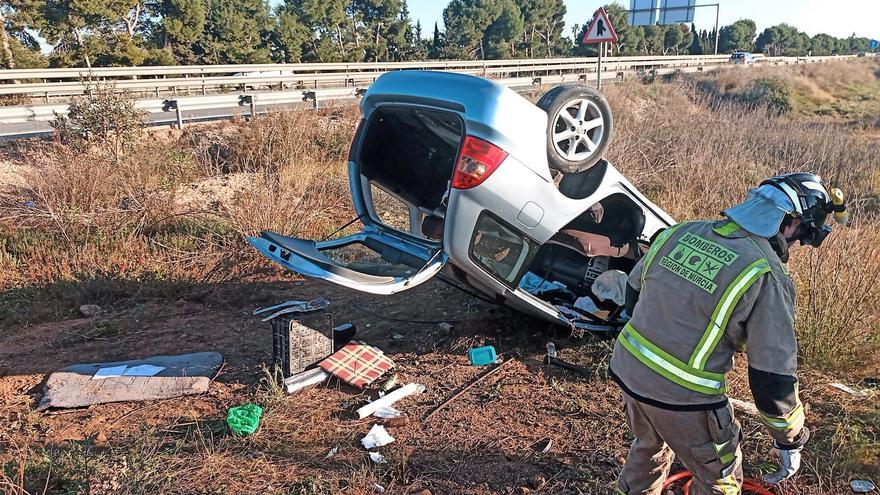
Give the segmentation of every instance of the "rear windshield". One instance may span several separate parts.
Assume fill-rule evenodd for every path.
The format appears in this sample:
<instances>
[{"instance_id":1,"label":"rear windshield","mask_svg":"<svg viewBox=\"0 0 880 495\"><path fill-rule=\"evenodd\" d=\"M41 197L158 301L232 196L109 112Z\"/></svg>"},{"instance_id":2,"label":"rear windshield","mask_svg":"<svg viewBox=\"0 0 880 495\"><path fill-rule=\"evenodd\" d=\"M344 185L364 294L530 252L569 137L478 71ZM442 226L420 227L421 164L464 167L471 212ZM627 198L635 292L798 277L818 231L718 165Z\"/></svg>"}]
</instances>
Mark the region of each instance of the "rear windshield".
<instances>
[{"instance_id":1,"label":"rear windshield","mask_svg":"<svg viewBox=\"0 0 880 495\"><path fill-rule=\"evenodd\" d=\"M439 206L451 180L463 129L461 119L454 113L410 107L387 107L377 109L370 118L359 155L361 171L368 179L379 184L386 190L412 204L434 210Z\"/></svg>"}]
</instances>

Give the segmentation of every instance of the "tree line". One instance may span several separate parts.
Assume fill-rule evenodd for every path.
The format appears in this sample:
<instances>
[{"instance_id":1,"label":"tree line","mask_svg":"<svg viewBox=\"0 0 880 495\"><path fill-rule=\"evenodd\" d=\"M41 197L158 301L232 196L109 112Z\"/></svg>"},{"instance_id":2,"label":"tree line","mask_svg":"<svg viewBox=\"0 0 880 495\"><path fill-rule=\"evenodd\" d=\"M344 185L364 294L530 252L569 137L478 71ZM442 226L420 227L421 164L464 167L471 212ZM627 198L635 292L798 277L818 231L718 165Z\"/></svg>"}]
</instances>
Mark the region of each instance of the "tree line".
<instances>
[{"instance_id":1,"label":"tree line","mask_svg":"<svg viewBox=\"0 0 880 495\"><path fill-rule=\"evenodd\" d=\"M487 59L586 56L596 54L596 46L580 44L589 19L567 32L564 21L566 10L563 0L450 0L443 12L443 29L436 23L430 33L411 19L406 0L285 0L273 7L265 0L0 0L0 64L3 68L204 64L393 61L436 59ZM759 34L753 21L744 19L722 27L717 34L719 54L742 50L789 56L844 54L868 50L869 39L859 37L837 38L824 34L809 36L786 23L770 27ZM620 40L608 47L612 55L711 54L715 51L716 30L698 30L691 24L628 27L628 15L620 4L605 5ZM45 54L41 48L41 40L52 48Z\"/></svg>"}]
</instances>

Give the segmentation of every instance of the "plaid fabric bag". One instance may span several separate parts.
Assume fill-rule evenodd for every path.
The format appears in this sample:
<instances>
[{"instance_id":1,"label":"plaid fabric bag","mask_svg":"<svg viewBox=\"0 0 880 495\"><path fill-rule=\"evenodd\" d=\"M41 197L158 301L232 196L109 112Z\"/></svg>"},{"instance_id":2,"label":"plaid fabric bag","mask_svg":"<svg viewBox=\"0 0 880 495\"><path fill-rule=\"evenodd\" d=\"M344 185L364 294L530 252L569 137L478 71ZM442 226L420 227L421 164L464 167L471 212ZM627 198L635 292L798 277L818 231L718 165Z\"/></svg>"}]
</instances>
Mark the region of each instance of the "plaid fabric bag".
<instances>
[{"instance_id":1,"label":"plaid fabric bag","mask_svg":"<svg viewBox=\"0 0 880 495\"><path fill-rule=\"evenodd\" d=\"M319 363L319 367L328 373L358 388L363 388L373 382L390 369L394 367L394 362L379 349L353 340L347 344L341 349Z\"/></svg>"}]
</instances>

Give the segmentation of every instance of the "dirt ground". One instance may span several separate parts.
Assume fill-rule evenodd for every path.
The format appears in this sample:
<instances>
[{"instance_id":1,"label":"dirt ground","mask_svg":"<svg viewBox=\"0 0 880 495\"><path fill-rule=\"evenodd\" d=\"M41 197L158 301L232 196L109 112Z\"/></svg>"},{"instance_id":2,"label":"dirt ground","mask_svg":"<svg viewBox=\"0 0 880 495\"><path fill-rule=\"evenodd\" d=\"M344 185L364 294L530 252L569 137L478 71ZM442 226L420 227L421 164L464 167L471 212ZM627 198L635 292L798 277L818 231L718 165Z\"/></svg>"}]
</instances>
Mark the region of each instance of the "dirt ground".
<instances>
[{"instance_id":1,"label":"dirt ground","mask_svg":"<svg viewBox=\"0 0 880 495\"><path fill-rule=\"evenodd\" d=\"M393 297L368 296L324 283L288 280L212 287L175 301L154 300L128 301L97 316L15 327L0 336L0 456L9 473L26 464L21 476L36 493L108 493L375 493L379 484L389 493L480 494L535 493L607 493L621 466L630 440L619 403L619 392L605 375L612 342L594 338L565 338L557 329L478 300L437 280ZM380 449L390 462L373 465L359 441L377 419L355 420L350 413L370 394L334 382L287 398L271 385L264 367L271 359L271 328L249 313L256 307L293 298L307 299L320 296L330 299L335 323L352 322L358 326L357 338L383 349L395 362L401 383L418 382L427 386L427 392L398 403L410 424L387 428L397 441ZM33 408L43 381L51 371L75 363L110 361L209 350L221 352L226 360L221 372L204 395L150 402L108 404L75 410L38 413ZM475 386L427 421L422 419L431 409L486 370L468 365L467 349L491 344L512 364ZM265 407L260 430L244 440L229 435L224 422L227 408L253 401ZM756 475L773 467L765 461L768 441L757 422L743 416L747 474ZM821 404L826 416L856 400L805 379L802 389L809 408ZM589 377L540 364L547 339L553 338L565 359L588 367ZM842 486L819 486L810 467L782 493L844 493ZM741 369L734 372L734 395L748 400ZM442 330L439 321L454 324L452 331Z\"/></svg>"}]
</instances>

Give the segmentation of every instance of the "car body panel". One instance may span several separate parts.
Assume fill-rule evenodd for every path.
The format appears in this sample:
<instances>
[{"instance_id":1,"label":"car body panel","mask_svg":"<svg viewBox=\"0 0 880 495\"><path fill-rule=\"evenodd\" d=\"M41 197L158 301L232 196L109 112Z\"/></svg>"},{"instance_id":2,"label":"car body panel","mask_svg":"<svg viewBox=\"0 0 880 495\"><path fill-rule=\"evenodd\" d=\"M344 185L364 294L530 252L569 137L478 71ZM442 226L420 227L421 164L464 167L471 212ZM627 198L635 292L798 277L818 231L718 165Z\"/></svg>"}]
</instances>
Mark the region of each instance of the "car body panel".
<instances>
[{"instance_id":1,"label":"car body panel","mask_svg":"<svg viewBox=\"0 0 880 495\"><path fill-rule=\"evenodd\" d=\"M418 286L431 278L441 270L449 258L441 249L409 240L369 224L362 232L331 241L319 242L284 236L270 232L263 232L260 238L248 237L249 243L266 257L288 269L305 276L321 279L354 289L374 294L389 295ZM402 269L398 268L396 273L370 273L361 266L354 266L354 261L348 265L325 253L355 245L373 245L383 250L380 257L387 263L371 263L368 269L380 265L393 265L396 259L407 256L423 261L424 265L420 267L413 264ZM398 261L397 266L403 265Z\"/></svg>"}]
</instances>

